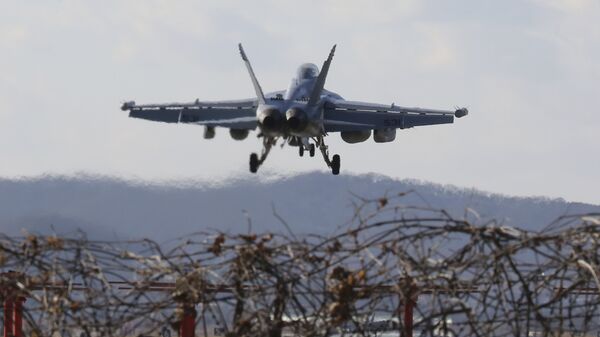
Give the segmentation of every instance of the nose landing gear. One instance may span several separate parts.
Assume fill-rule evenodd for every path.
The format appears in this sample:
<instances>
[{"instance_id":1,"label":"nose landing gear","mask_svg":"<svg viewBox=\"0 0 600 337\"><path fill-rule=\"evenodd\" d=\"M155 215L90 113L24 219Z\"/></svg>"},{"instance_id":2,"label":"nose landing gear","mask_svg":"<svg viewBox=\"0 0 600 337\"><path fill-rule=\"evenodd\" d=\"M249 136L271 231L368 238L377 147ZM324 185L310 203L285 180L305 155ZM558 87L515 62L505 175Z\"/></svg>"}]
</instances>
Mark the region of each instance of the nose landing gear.
<instances>
[{"instance_id":1,"label":"nose landing gear","mask_svg":"<svg viewBox=\"0 0 600 337\"><path fill-rule=\"evenodd\" d=\"M310 157L314 157L316 149L315 144L310 144L309 146L308 144L308 149ZM304 144L300 144L299 147L299 156L302 157L304 156L305 149L305 145Z\"/></svg>"}]
</instances>

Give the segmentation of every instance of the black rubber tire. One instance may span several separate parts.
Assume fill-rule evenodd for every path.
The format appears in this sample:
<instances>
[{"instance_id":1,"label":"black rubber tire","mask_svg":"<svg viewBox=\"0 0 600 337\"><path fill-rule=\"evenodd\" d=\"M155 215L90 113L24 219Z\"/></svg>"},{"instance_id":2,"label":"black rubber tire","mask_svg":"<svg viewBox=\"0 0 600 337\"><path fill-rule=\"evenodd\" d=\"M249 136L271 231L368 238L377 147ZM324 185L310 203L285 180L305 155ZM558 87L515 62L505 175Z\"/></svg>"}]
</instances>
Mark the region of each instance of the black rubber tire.
<instances>
[{"instance_id":1,"label":"black rubber tire","mask_svg":"<svg viewBox=\"0 0 600 337\"><path fill-rule=\"evenodd\" d=\"M315 144L310 144L309 151L310 157L314 157L315 155Z\"/></svg>"},{"instance_id":2,"label":"black rubber tire","mask_svg":"<svg viewBox=\"0 0 600 337\"><path fill-rule=\"evenodd\" d=\"M250 172L252 173L256 173L258 169L258 165L259 159L258 161L258 156L255 152L250 155L250 159L249 163L250 167Z\"/></svg>"},{"instance_id":3,"label":"black rubber tire","mask_svg":"<svg viewBox=\"0 0 600 337\"><path fill-rule=\"evenodd\" d=\"M302 157L304 156L304 148L303 144L300 144L299 147L299 156Z\"/></svg>"},{"instance_id":4,"label":"black rubber tire","mask_svg":"<svg viewBox=\"0 0 600 337\"><path fill-rule=\"evenodd\" d=\"M332 157L331 166L331 167L333 175L337 175L339 174L341 162L340 161L340 156L337 154L336 154Z\"/></svg>"}]
</instances>

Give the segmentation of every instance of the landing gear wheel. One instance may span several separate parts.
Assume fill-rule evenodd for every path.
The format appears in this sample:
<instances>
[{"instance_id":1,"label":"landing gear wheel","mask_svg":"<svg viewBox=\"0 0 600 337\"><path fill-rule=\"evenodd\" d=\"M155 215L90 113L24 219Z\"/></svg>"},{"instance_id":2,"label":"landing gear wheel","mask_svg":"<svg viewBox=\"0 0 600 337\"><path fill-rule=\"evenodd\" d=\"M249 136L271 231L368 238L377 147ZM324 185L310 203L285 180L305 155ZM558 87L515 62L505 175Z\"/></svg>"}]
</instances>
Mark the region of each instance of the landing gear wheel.
<instances>
[{"instance_id":1,"label":"landing gear wheel","mask_svg":"<svg viewBox=\"0 0 600 337\"><path fill-rule=\"evenodd\" d=\"M252 173L256 173L258 169L259 163L258 155L256 153L252 153L250 156L250 162L249 160L250 168L250 172Z\"/></svg>"},{"instance_id":2,"label":"landing gear wheel","mask_svg":"<svg viewBox=\"0 0 600 337\"><path fill-rule=\"evenodd\" d=\"M304 148L303 144L300 144L299 147L299 156L302 157L303 157L304 153Z\"/></svg>"},{"instance_id":3,"label":"landing gear wheel","mask_svg":"<svg viewBox=\"0 0 600 337\"><path fill-rule=\"evenodd\" d=\"M309 151L310 157L314 157L315 153L315 144L310 144Z\"/></svg>"},{"instance_id":4,"label":"landing gear wheel","mask_svg":"<svg viewBox=\"0 0 600 337\"><path fill-rule=\"evenodd\" d=\"M337 154L336 154L332 157L331 166L331 167L333 175L337 175L339 174L340 166L340 156Z\"/></svg>"}]
</instances>

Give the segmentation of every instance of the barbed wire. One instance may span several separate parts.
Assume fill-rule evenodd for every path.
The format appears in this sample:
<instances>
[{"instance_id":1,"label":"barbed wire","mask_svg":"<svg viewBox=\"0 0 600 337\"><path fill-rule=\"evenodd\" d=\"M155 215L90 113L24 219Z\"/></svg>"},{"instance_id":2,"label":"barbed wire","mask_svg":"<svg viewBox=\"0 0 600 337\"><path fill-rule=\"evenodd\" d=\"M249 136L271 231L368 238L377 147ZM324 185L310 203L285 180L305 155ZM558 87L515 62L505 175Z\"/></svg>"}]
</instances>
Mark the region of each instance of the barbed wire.
<instances>
[{"instance_id":1,"label":"barbed wire","mask_svg":"<svg viewBox=\"0 0 600 337\"><path fill-rule=\"evenodd\" d=\"M414 306L414 335L431 336L556 336L599 331L600 283L598 276L600 233L600 214L564 216L540 231L528 231L489 221L458 219L441 210L404 206L400 194L372 200L357 198L352 222L334 235L255 234L195 233L174 244L160 245L150 240L126 241L94 241L83 236L67 237L29 235L21 237L0 236L1 295L5 299L24 299L25 334L39 336L71 336L83 333L87 336L130 336L155 334L166 326L176 328L184 315L197 315L197 328L201 335L211 336L218 332L228 336L367 336L386 331L402 336L407 333L407 322L401 318L407 306Z\"/></svg>"}]
</instances>

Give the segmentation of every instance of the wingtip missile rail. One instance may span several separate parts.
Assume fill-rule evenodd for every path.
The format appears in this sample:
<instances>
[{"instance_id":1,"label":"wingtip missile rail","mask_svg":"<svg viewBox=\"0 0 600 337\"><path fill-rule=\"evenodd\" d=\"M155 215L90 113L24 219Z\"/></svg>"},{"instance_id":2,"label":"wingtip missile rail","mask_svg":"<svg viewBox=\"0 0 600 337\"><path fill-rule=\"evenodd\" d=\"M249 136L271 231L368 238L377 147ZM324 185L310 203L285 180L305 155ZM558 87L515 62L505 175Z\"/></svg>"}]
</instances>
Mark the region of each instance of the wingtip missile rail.
<instances>
[{"instance_id":1,"label":"wingtip missile rail","mask_svg":"<svg viewBox=\"0 0 600 337\"><path fill-rule=\"evenodd\" d=\"M464 117L464 116L468 115L469 112L467 108L458 108L460 109L456 109L455 113L455 117L460 118Z\"/></svg>"}]
</instances>

